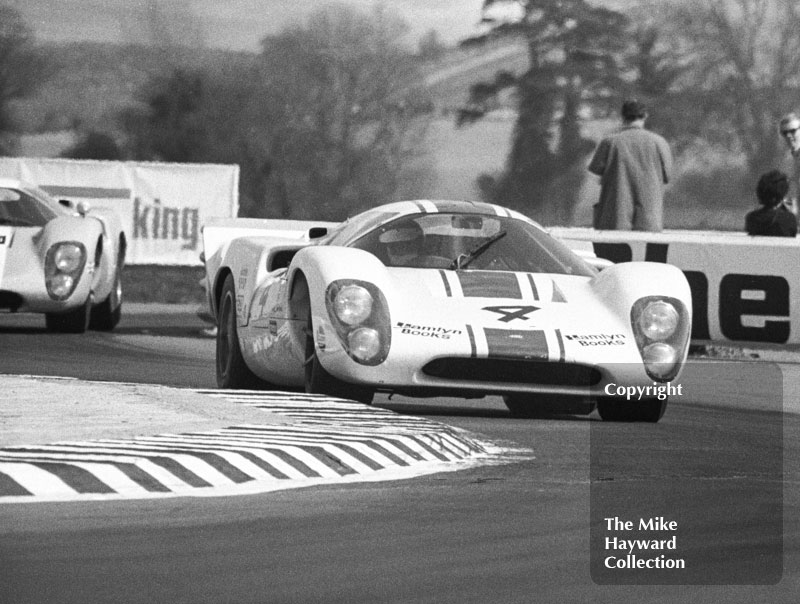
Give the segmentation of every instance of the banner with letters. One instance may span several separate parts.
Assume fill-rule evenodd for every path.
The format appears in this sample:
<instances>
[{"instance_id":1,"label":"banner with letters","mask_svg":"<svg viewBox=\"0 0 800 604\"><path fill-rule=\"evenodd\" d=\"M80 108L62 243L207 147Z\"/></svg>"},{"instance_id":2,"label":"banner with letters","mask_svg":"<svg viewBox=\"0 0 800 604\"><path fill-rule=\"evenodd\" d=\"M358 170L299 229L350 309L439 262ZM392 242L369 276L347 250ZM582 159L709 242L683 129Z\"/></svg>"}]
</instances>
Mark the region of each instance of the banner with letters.
<instances>
[{"instance_id":1,"label":"banner with letters","mask_svg":"<svg viewBox=\"0 0 800 604\"><path fill-rule=\"evenodd\" d=\"M199 255L202 250L200 228L210 217L231 218L237 216L239 169L238 165L163 163L0 157L0 176L18 179L38 186L55 197L87 202L94 208L103 208L116 212L121 219L128 244L126 258L127 264L200 265Z\"/></svg>"},{"instance_id":2,"label":"banner with letters","mask_svg":"<svg viewBox=\"0 0 800 604\"><path fill-rule=\"evenodd\" d=\"M670 263L683 270L691 287L694 314L692 336L696 340L728 340L729 341L800 344L800 239L775 237L753 237L737 232L695 231L666 231L659 233L623 231L601 231L585 228L554 227L547 230L574 249L584 249L614 262L647 261Z\"/></svg>"}]
</instances>

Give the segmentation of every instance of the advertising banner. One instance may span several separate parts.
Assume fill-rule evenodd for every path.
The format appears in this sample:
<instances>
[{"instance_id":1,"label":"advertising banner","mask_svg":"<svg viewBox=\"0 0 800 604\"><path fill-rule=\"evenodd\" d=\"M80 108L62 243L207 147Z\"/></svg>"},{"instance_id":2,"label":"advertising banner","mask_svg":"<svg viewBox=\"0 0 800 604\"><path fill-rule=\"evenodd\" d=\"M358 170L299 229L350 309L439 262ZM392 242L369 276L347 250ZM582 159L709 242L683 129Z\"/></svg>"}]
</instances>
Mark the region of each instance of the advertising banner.
<instances>
[{"instance_id":1,"label":"advertising banner","mask_svg":"<svg viewBox=\"0 0 800 604\"><path fill-rule=\"evenodd\" d=\"M92 208L103 208L116 212L121 219L128 244L126 259L127 264L200 265L199 255L202 250L200 230L205 221L212 217L229 218L237 216L239 169L237 165L160 163L0 157L0 176L18 179L38 186L57 198L88 202Z\"/></svg>"},{"instance_id":2,"label":"advertising banner","mask_svg":"<svg viewBox=\"0 0 800 604\"><path fill-rule=\"evenodd\" d=\"M800 241L794 238L768 237L754 237L735 232L695 231L666 231L659 233L620 231L598 231L593 229L559 227L549 229L552 234L576 249L589 245L596 255L614 262L645 261L669 263L683 270L691 288L694 313L692 335L695 340L727 340L743 342L800 343Z\"/></svg>"}]
</instances>

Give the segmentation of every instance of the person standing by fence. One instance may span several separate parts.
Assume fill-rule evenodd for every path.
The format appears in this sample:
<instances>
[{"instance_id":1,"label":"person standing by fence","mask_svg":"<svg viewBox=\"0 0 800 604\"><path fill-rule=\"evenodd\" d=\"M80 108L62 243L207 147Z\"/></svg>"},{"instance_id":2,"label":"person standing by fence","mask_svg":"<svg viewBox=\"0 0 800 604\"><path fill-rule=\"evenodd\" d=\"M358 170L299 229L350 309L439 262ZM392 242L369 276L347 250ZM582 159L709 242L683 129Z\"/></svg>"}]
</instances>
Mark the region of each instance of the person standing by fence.
<instances>
[{"instance_id":1,"label":"person standing by fence","mask_svg":"<svg viewBox=\"0 0 800 604\"><path fill-rule=\"evenodd\" d=\"M623 127L620 131L603 139L598 146L588 167L589 172L600 176L601 189L599 202L594 206L594 229L621 230L661 231L663 227L663 201L665 185L671 180L673 165L672 155L667 141L659 135L644 128L648 113L646 106L638 100L626 100L622 106Z\"/></svg>"}]
</instances>

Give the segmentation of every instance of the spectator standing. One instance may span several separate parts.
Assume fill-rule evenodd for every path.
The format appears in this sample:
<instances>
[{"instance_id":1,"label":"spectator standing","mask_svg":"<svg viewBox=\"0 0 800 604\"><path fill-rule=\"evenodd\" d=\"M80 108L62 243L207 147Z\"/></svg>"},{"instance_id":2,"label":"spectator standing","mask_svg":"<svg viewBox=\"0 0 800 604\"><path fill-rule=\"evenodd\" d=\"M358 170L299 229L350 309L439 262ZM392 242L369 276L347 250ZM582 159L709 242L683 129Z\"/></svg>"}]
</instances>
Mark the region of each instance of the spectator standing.
<instances>
[{"instance_id":1,"label":"spectator standing","mask_svg":"<svg viewBox=\"0 0 800 604\"><path fill-rule=\"evenodd\" d=\"M645 129L645 122L648 116L647 108L641 101L627 99L622 106L623 127L620 131L603 139L598 146L588 167L589 172L600 176L601 189L599 202L594 206L593 228L607 230L611 229L624 230L659 231L663 230L663 205L664 187L671 179L673 162L669 145L663 137Z\"/></svg>"},{"instance_id":2,"label":"spectator standing","mask_svg":"<svg viewBox=\"0 0 800 604\"><path fill-rule=\"evenodd\" d=\"M789 113L782 118L779 123L779 132L787 145L792 159L792 165L790 187L787 203L787 207L796 215L798 212L798 199L800 199L800 118L794 113Z\"/></svg>"},{"instance_id":3,"label":"spectator standing","mask_svg":"<svg viewBox=\"0 0 800 604\"><path fill-rule=\"evenodd\" d=\"M745 230L750 235L795 237L797 233L797 218L787 207L785 202L790 188L788 176L779 170L773 170L761 175L756 188L756 195L761 207L748 213L745 218Z\"/></svg>"}]
</instances>

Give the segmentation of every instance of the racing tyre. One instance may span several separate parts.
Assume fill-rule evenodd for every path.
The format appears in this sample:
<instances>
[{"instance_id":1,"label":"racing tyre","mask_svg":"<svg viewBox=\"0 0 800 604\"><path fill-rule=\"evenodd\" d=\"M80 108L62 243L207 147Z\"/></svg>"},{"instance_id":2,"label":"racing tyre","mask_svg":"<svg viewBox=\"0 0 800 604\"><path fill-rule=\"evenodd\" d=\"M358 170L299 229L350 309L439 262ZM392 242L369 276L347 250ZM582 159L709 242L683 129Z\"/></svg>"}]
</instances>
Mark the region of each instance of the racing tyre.
<instances>
[{"instance_id":1,"label":"racing tyre","mask_svg":"<svg viewBox=\"0 0 800 604\"><path fill-rule=\"evenodd\" d=\"M228 389L257 389L265 387L265 383L250 370L242 357L237 329L236 299L233 276L229 274L224 283L218 309L218 328L216 338L216 379L218 387Z\"/></svg>"},{"instance_id":2,"label":"racing tyre","mask_svg":"<svg viewBox=\"0 0 800 604\"><path fill-rule=\"evenodd\" d=\"M46 327L48 331L60 333L83 333L87 330L90 320L91 308L92 306L90 296L82 305L70 311L63 313L46 313L45 317Z\"/></svg>"},{"instance_id":3,"label":"racing tyre","mask_svg":"<svg viewBox=\"0 0 800 604\"><path fill-rule=\"evenodd\" d=\"M118 270L115 276L114 284L108 297L92 309L89 325L89 329L101 331L110 331L114 329L121 319L122 301L122 286L121 277Z\"/></svg>"},{"instance_id":4,"label":"racing tyre","mask_svg":"<svg viewBox=\"0 0 800 604\"><path fill-rule=\"evenodd\" d=\"M655 398L636 401L619 400L611 397L604 397L597 400L597 407L598 413L603 421L620 422L641 422L656 423L662 418L667 408L668 398L661 400Z\"/></svg>"},{"instance_id":5,"label":"racing tyre","mask_svg":"<svg viewBox=\"0 0 800 604\"><path fill-rule=\"evenodd\" d=\"M374 394L372 390L366 387L342 381L327 372L320 362L317 355L313 335L312 321L310 315L307 322L305 361L305 392L311 394L323 394L334 397L352 400L366 404L371 404Z\"/></svg>"}]
</instances>

